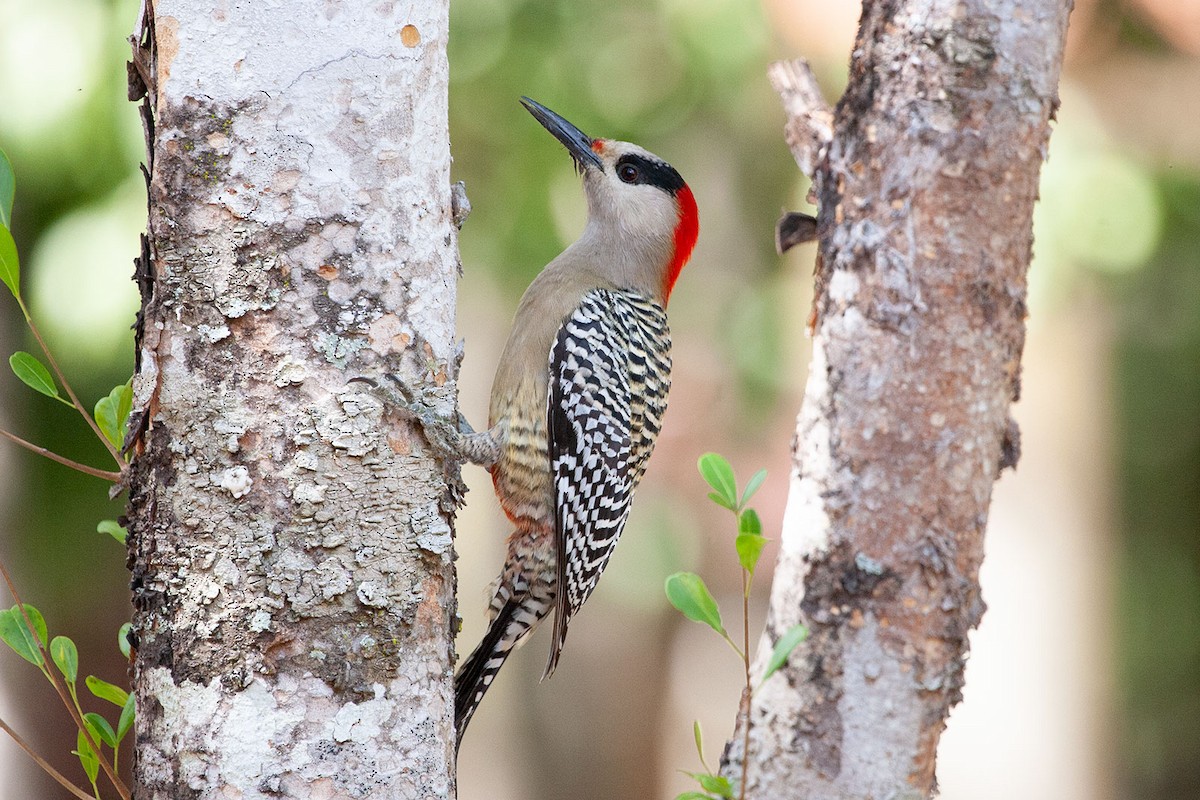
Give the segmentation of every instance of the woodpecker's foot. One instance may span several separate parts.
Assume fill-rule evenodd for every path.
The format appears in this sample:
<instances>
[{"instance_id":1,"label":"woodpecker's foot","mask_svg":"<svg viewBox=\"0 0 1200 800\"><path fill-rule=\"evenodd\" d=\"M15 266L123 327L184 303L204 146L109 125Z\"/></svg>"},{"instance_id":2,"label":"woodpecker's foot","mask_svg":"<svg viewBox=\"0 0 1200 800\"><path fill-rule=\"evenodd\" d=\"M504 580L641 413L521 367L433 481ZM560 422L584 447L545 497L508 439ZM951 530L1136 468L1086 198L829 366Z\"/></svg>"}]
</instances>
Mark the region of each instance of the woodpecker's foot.
<instances>
[{"instance_id":1,"label":"woodpecker's foot","mask_svg":"<svg viewBox=\"0 0 1200 800\"><path fill-rule=\"evenodd\" d=\"M458 443L459 451L466 461L489 469L499 460L501 449L501 431L499 426L488 431L476 432L461 412L458 415Z\"/></svg>"},{"instance_id":2,"label":"woodpecker's foot","mask_svg":"<svg viewBox=\"0 0 1200 800\"><path fill-rule=\"evenodd\" d=\"M425 439L442 460L458 463L465 461L489 467L498 460L500 452L499 443L491 432L475 432L460 411L454 422L438 415L432 407L417 396L413 389L395 375L387 374L387 383L381 384L367 377L357 377L350 380L369 384L386 404L419 426Z\"/></svg>"}]
</instances>

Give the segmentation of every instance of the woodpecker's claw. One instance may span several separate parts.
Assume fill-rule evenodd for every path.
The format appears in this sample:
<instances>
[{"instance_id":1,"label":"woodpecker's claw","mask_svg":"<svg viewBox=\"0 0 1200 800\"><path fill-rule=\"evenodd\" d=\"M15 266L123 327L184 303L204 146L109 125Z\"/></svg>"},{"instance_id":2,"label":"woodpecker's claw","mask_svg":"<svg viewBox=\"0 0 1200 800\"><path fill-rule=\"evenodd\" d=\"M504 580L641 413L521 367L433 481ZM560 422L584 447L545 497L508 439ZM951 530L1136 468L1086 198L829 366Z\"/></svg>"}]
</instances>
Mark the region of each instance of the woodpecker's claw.
<instances>
[{"instance_id":1,"label":"woodpecker's claw","mask_svg":"<svg viewBox=\"0 0 1200 800\"><path fill-rule=\"evenodd\" d=\"M412 387L406 384L398 375L388 373L388 383L382 385L372 378L361 376L350 378L351 382L360 382L369 385L387 405L417 425L421 430L423 436L440 459L457 465L465 461L489 467L499 459L500 447L493 431L476 432L461 412L457 412L454 422L439 416L432 407L417 397Z\"/></svg>"},{"instance_id":2,"label":"woodpecker's claw","mask_svg":"<svg viewBox=\"0 0 1200 800\"><path fill-rule=\"evenodd\" d=\"M451 422L438 416L432 407L417 397L415 391L397 375L389 373L385 384L374 384L378 394L394 409L419 426L425 439L442 460L460 463L464 460L460 452L459 441L461 435Z\"/></svg>"}]
</instances>

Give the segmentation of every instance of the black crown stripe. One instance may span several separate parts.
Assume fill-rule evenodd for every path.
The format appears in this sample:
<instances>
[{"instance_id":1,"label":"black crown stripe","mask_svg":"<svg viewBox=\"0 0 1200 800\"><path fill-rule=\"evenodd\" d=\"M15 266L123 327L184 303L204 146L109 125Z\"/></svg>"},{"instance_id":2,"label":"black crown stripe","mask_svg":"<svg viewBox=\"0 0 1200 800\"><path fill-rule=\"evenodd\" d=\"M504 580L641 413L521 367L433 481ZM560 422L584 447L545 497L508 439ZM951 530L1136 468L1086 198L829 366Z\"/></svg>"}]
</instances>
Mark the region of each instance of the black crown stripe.
<instances>
[{"instance_id":1,"label":"black crown stripe","mask_svg":"<svg viewBox=\"0 0 1200 800\"><path fill-rule=\"evenodd\" d=\"M634 165L641 171L641 176L637 183L655 186L674 196L686 185L678 171L665 162L650 158L637 154L626 154L619 158L616 165L617 169L626 164Z\"/></svg>"}]
</instances>

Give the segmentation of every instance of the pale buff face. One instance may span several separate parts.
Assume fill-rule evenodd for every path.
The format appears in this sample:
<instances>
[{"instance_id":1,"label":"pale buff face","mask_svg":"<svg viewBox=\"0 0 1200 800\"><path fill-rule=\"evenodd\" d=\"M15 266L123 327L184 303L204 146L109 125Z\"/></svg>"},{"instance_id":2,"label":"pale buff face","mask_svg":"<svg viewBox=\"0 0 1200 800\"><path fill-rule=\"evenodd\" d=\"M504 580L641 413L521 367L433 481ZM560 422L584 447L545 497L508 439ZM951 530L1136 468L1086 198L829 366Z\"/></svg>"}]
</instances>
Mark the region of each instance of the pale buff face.
<instances>
[{"instance_id":1,"label":"pale buff face","mask_svg":"<svg viewBox=\"0 0 1200 800\"><path fill-rule=\"evenodd\" d=\"M670 244L680 213L675 198L661 187L651 183L625 182L619 174L617 166L623 156L632 155L662 165L662 160L635 144L612 140L596 139L592 148L599 157L601 166L587 165L583 171L584 185L589 207L589 225L596 223L623 237L633 237L649 244L660 241Z\"/></svg>"}]
</instances>

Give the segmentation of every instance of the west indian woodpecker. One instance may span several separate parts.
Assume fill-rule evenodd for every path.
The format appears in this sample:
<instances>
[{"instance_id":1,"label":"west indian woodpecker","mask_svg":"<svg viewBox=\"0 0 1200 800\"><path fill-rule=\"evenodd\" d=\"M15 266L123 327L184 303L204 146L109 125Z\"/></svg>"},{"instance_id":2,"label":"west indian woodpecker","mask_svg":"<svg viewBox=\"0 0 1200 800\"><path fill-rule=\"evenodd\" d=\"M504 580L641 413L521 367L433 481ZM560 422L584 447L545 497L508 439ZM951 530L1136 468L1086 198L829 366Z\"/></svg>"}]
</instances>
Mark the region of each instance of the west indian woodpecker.
<instances>
[{"instance_id":1,"label":"west indian woodpecker","mask_svg":"<svg viewBox=\"0 0 1200 800\"><path fill-rule=\"evenodd\" d=\"M570 621L595 588L629 516L632 500L661 427L670 383L670 337L664 307L699 235L697 209L692 192L674 167L634 143L591 138L556 113L525 97L524 107L566 147L582 177L589 217L580 238L548 264L530 285L520 303L493 382L488 431L450 430L430 419L421 419L431 443L490 469L497 498L515 529L507 541L507 556L490 602L488 631L456 675L456 727L459 744L471 718L505 660L552 609L556 616L545 677L554 672Z\"/></svg>"}]
</instances>

